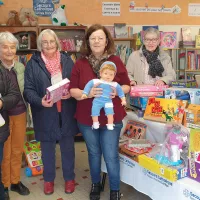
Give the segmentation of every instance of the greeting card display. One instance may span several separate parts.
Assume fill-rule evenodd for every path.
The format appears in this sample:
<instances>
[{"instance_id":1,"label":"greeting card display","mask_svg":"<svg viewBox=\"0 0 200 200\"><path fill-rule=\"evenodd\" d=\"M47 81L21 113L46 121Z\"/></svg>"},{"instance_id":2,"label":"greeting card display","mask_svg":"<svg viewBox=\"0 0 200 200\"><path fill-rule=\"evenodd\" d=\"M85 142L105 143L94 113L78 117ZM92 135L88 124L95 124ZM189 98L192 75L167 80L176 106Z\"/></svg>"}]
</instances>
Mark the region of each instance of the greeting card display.
<instances>
[{"instance_id":1,"label":"greeting card display","mask_svg":"<svg viewBox=\"0 0 200 200\"><path fill-rule=\"evenodd\" d=\"M182 123L184 111L187 104L187 101L183 100L170 99L166 99L150 97L148 101L146 109L144 115L144 119L161 122L165 123L170 122Z\"/></svg>"},{"instance_id":2,"label":"greeting card display","mask_svg":"<svg viewBox=\"0 0 200 200\"><path fill-rule=\"evenodd\" d=\"M164 48L174 48L176 47L177 33L175 32L162 32L160 33L161 37L161 41L160 46Z\"/></svg>"}]
</instances>

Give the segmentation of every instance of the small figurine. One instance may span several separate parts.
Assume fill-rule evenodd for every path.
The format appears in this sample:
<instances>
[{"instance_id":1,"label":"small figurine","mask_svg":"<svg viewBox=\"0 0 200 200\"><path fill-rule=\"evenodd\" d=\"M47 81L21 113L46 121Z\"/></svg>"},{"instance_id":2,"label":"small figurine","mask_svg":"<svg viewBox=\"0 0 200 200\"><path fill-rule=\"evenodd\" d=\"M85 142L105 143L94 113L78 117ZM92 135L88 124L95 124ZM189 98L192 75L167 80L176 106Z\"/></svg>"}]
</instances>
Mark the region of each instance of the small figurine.
<instances>
[{"instance_id":1,"label":"small figurine","mask_svg":"<svg viewBox=\"0 0 200 200\"><path fill-rule=\"evenodd\" d=\"M100 79L94 79L88 82L85 87L83 91L82 99L86 99L89 95L90 91L95 84L100 83L97 87L103 89L102 93L99 97L95 97L93 101L92 108L92 114L93 126L91 126L95 129L98 129L100 124L99 125L98 117L100 113L101 108L104 108L106 116L107 116L108 120L107 128L108 130L112 130L114 129L113 118L114 111L113 110L113 105L112 100L110 96L113 91L112 87L116 88L117 93L119 97L120 97L122 102L121 103L122 105L126 105L126 101L124 93L121 87L117 82L113 82L117 69L115 64L113 62L107 61L101 65L100 70Z\"/></svg>"}]
</instances>

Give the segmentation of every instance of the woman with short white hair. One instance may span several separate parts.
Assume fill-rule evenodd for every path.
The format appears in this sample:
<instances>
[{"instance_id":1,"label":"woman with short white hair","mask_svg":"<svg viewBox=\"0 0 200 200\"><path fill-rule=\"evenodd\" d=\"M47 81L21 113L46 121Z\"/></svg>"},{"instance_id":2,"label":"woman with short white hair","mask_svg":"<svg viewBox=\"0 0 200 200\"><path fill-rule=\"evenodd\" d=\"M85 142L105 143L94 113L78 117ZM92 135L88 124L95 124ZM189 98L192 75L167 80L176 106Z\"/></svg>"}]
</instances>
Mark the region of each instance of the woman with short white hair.
<instances>
[{"instance_id":1,"label":"woman with short white hair","mask_svg":"<svg viewBox=\"0 0 200 200\"><path fill-rule=\"evenodd\" d=\"M76 100L72 98L69 92L63 96L61 100L55 103L50 99L46 99L46 89L65 78L70 79L72 70L74 63L68 54L59 50L61 50L59 41L54 31L47 29L41 32L38 38L37 43L38 51L34 53L30 60L27 64L25 72L24 98L30 103L36 140L41 142L42 159L44 167L43 177L44 175L44 194L52 194L54 191L54 181L56 173L55 162L55 153L56 141L58 141L60 145L62 163L63 175L65 182L65 187L64 189L65 193L73 193L75 189L74 156L75 158L74 145L74 135L78 133L77 125L74 117L76 106Z\"/></svg>"},{"instance_id":2,"label":"woman with short white hair","mask_svg":"<svg viewBox=\"0 0 200 200\"><path fill-rule=\"evenodd\" d=\"M130 83L131 85L142 84L154 84L158 86L161 86L167 84L176 79L175 71L172 67L171 59L170 56L159 47L160 41L160 33L157 29L153 28L148 28L144 33L143 40L143 44L139 51L134 51L130 56L126 65L129 76L131 82Z\"/></svg>"},{"instance_id":3,"label":"woman with short white hair","mask_svg":"<svg viewBox=\"0 0 200 200\"><path fill-rule=\"evenodd\" d=\"M16 61L15 60L16 53L18 44L18 40L16 38L12 33L8 32L0 32L0 56L1 64L7 72L12 82L16 85L19 92L21 93L19 102L16 106L8 111L9 118L10 122L10 135L5 143L4 147L4 151L2 165L2 181L4 185L5 191L5 200L9 199L8 188L22 195L27 195L30 193L28 188L20 182L20 176L22 160L22 155L23 151L24 141L26 130L26 125L27 121L26 115L27 105L23 98L24 82L24 72L25 68L23 64Z\"/></svg>"}]
</instances>

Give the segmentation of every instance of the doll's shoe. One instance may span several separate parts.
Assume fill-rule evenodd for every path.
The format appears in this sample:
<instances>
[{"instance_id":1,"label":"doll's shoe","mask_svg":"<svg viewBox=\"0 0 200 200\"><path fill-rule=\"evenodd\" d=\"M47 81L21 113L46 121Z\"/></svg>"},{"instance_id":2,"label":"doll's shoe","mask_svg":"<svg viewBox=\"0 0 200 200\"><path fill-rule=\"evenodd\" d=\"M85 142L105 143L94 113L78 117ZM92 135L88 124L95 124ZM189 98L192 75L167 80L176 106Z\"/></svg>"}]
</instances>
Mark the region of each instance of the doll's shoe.
<instances>
[{"instance_id":1,"label":"doll's shoe","mask_svg":"<svg viewBox=\"0 0 200 200\"><path fill-rule=\"evenodd\" d=\"M114 130L114 124L106 124L108 130Z\"/></svg>"},{"instance_id":2,"label":"doll's shoe","mask_svg":"<svg viewBox=\"0 0 200 200\"><path fill-rule=\"evenodd\" d=\"M95 129L99 129L99 124L100 126L99 122L94 122L92 128Z\"/></svg>"}]
</instances>

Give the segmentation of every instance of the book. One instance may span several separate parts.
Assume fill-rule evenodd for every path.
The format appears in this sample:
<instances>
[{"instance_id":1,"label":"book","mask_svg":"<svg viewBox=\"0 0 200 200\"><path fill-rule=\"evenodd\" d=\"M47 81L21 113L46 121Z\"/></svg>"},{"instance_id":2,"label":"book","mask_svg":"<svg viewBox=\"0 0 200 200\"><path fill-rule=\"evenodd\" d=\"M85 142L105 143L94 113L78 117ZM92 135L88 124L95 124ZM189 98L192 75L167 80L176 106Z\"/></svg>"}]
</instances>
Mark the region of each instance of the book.
<instances>
[{"instance_id":1,"label":"book","mask_svg":"<svg viewBox=\"0 0 200 200\"><path fill-rule=\"evenodd\" d=\"M114 26L105 26L105 27L110 33L113 38L115 37L115 33Z\"/></svg>"},{"instance_id":2,"label":"book","mask_svg":"<svg viewBox=\"0 0 200 200\"><path fill-rule=\"evenodd\" d=\"M156 26L142 26L142 30L144 31L148 29L149 28L154 28L158 30L159 30L159 28L156 24Z\"/></svg>"},{"instance_id":3,"label":"book","mask_svg":"<svg viewBox=\"0 0 200 200\"><path fill-rule=\"evenodd\" d=\"M183 27L182 29L181 27L182 39L184 41L192 41L192 37L191 28L189 27Z\"/></svg>"},{"instance_id":4,"label":"book","mask_svg":"<svg viewBox=\"0 0 200 200\"><path fill-rule=\"evenodd\" d=\"M176 46L177 37L177 33L175 32L161 32L160 34L161 38L160 36L161 41L160 46L164 48L175 48Z\"/></svg>"},{"instance_id":5,"label":"book","mask_svg":"<svg viewBox=\"0 0 200 200\"><path fill-rule=\"evenodd\" d=\"M48 99L52 99L54 104L55 102L59 101L62 97L63 96L67 94L65 93L67 93L69 89L69 85L70 83L69 79L66 78L61 81L51 86L46 89L46 98Z\"/></svg>"},{"instance_id":6,"label":"book","mask_svg":"<svg viewBox=\"0 0 200 200\"><path fill-rule=\"evenodd\" d=\"M200 35L196 35L195 40L195 48L200 48Z\"/></svg>"},{"instance_id":7,"label":"book","mask_svg":"<svg viewBox=\"0 0 200 200\"><path fill-rule=\"evenodd\" d=\"M184 112L187 104L187 102L186 100L168 99L158 98L150 97L148 100L148 101L144 115L144 119L160 122L165 123L169 122L173 122L181 124L183 119Z\"/></svg>"},{"instance_id":8,"label":"book","mask_svg":"<svg viewBox=\"0 0 200 200\"><path fill-rule=\"evenodd\" d=\"M128 31L127 27L125 23L116 23L114 24L115 36L117 38L127 38L128 36Z\"/></svg>"}]
</instances>

